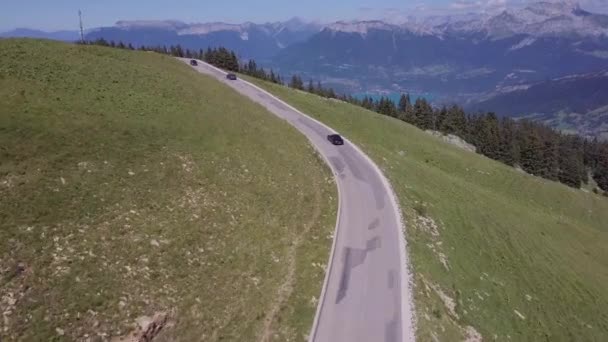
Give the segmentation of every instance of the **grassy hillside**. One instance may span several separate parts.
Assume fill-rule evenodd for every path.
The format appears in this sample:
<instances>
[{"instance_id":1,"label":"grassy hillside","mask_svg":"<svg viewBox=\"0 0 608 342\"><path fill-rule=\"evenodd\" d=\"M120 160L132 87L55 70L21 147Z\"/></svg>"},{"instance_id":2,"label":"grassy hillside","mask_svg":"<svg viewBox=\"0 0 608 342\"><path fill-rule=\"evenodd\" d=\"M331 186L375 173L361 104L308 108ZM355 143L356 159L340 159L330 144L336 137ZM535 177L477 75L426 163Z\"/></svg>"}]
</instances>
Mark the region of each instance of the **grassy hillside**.
<instances>
[{"instance_id":1,"label":"grassy hillside","mask_svg":"<svg viewBox=\"0 0 608 342\"><path fill-rule=\"evenodd\" d=\"M398 120L376 114L342 102L330 100L271 84L255 81L262 86L298 108L331 126L362 147L382 168L390 179L399 198L406 220L409 251L415 272L415 296L418 321L418 336L421 341L455 341L462 338L477 342L480 333L484 340L515 341L608 341L608 199L530 176L476 154L463 151Z\"/></svg>"},{"instance_id":2,"label":"grassy hillside","mask_svg":"<svg viewBox=\"0 0 608 342\"><path fill-rule=\"evenodd\" d=\"M158 340L205 341L227 340L242 341L277 335L279 340L300 339L308 332L315 310L314 298L320 290L335 220L335 190L330 173L296 130L220 83L199 74L174 59L156 54L29 40L0 40L0 314L0 339L33 341L105 339L133 332L144 316L168 317Z\"/></svg>"}]
</instances>

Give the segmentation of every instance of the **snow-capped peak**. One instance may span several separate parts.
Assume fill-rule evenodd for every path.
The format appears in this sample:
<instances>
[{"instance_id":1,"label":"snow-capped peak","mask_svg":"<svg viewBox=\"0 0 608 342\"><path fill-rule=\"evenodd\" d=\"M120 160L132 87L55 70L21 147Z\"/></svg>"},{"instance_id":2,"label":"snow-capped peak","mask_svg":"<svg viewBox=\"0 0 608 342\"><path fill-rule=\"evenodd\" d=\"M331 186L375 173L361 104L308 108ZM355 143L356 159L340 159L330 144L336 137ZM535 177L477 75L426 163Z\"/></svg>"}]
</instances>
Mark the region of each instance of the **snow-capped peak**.
<instances>
[{"instance_id":1,"label":"snow-capped peak","mask_svg":"<svg viewBox=\"0 0 608 342\"><path fill-rule=\"evenodd\" d=\"M574 13L581 9L579 3L572 1L566 1L554 2L542 1L540 2L532 3L525 7L525 10L531 13L533 13L539 16L549 17L553 17L563 15L569 15Z\"/></svg>"},{"instance_id":2,"label":"snow-capped peak","mask_svg":"<svg viewBox=\"0 0 608 342\"><path fill-rule=\"evenodd\" d=\"M516 35L524 35L536 38L546 36L566 35L587 36L608 36L608 15L590 13L581 8L577 2L568 0L560 1L543 0L535 3L529 3L521 7L511 8L497 12L470 13L428 17L419 19L410 16L400 23L377 20L355 21L340 21L327 25L305 21L296 17L287 21L262 24L247 23L233 24L220 22L187 24L179 21L118 21L116 26L123 29L152 28L172 30L181 35L205 35L215 32L226 31L238 33L245 41L254 31L263 33L276 39L294 32L306 32L312 34L324 29L334 32L352 33L365 36L372 30L395 31L405 31L420 35L434 35L442 38L454 34L480 34L492 39L500 39ZM529 40L513 47L517 49L527 45Z\"/></svg>"},{"instance_id":3,"label":"snow-capped peak","mask_svg":"<svg viewBox=\"0 0 608 342\"><path fill-rule=\"evenodd\" d=\"M115 26L119 28L126 29L134 29L149 28L171 30L178 30L184 28L189 25L181 21L173 20L122 20L117 22L116 22Z\"/></svg>"},{"instance_id":4,"label":"snow-capped peak","mask_svg":"<svg viewBox=\"0 0 608 342\"><path fill-rule=\"evenodd\" d=\"M574 34L582 36L591 36L608 35L608 25L602 23L608 22L608 16L600 14L593 14L582 9L578 3L571 1L551 2L543 1L529 4L522 8L510 9L489 17L481 17L477 19L457 21L445 21L444 30L454 32L484 32L492 38L501 38L517 34L524 34L537 37L541 36L554 35Z\"/></svg>"},{"instance_id":5,"label":"snow-capped peak","mask_svg":"<svg viewBox=\"0 0 608 342\"><path fill-rule=\"evenodd\" d=\"M242 25L225 23L221 22L214 22L212 23L208 23L192 24L178 32L181 35L203 35L215 32L222 31L229 31L236 32L240 33L247 29L247 25L245 24Z\"/></svg>"},{"instance_id":6,"label":"snow-capped peak","mask_svg":"<svg viewBox=\"0 0 608 342\"><path fill-rule=\"evenodd\" d=\"M384 22L375 20L377 21L354 21L346 22L342 21L336 22L327 26L326 28L334 32L354 33L358 33L362 35L366 35L370 30L394 30L399 27Z\"/></svg>"}]
</instances>

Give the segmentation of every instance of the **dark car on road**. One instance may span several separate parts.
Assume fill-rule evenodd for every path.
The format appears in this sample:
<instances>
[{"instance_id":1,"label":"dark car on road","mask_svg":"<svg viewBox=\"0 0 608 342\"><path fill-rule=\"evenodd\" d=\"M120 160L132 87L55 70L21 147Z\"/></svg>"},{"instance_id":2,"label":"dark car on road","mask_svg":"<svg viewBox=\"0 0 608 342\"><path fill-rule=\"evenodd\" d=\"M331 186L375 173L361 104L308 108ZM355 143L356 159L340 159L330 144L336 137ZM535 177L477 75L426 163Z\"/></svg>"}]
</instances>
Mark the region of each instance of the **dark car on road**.
<instances>
[{"instance_id":1,"label":"dark car on road","mask_svg":"<svg viewBox=\"0 0 608 342\"><path fill-rule=\"evenodd\" d=\"M334 145L344 145L344 142L341 136L337 134L332 134L327 136L328 141Z\"/></svg>"},{"instance_id":2,"label":"dark car on road","mask_svg":"<svg viewBox=\"0 0 608 342\"><path fill-rule=\"evenodd\" d=\"M190 65L195 66L199 65L198 64L198 62L196 60L192 59L191 61L190 59Z\"/></svg>"},{"instance_id":3,"label":"dark car on road","mask_svg":"<svg viewBox=\"0 0 608 342\"><path fill-rule=\"evenodd\" d=\"M226 75L226 78L230 80L236 80L237 78L237 76L235 74L231 73L230 73Z\"/></svg>"}]
</instances>

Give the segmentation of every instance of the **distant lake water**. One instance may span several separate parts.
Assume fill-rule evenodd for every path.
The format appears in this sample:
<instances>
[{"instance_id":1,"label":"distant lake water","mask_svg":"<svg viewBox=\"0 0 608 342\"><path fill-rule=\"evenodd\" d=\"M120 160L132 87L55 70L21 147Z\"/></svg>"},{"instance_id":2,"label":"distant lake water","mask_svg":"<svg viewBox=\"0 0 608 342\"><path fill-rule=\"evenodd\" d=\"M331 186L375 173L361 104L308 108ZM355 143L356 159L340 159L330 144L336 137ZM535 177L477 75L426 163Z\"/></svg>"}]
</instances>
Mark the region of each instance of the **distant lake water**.
<instances>
[{"instance_id":1,"label":"distant lake water","mask_svg":"<svg viewBox=\"0 0 608 342\"><path fill-rule=\"evenodd\" d=\"M393 93L382 94L376 93L356 93L351 95L358 99L362 99L366 96L371 97L375 101L379 100L382 97L387 97L392 100L397 105L400 99L400 98L403 93ZM435 97L434 95L429 93L423 94L409 93L412 103L416 101L419 98L425 98L427 101L432 102L434 101Z\"/></svg>"}]
</instances>

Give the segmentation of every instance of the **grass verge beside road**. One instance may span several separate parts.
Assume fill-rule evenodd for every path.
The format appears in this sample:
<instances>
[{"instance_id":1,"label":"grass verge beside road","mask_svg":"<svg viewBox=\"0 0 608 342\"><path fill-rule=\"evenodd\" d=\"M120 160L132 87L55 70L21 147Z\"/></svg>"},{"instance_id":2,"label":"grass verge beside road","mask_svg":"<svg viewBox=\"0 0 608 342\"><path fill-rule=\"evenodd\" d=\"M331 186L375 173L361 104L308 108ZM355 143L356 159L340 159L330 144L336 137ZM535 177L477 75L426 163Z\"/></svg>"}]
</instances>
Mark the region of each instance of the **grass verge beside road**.
<instances>
[{"instance_id":1,"label":"grass verge beside road","mask_svg":"<svg viewBox=\"0 0 608 342\"><path fill-rule=\"evenodd\" d=\"M408 248L414 271L418 339L422 341L486 340L512 341L604 341L608 338L608 200L600 196L528 175L479 155L463 151L408 124L339 101L331 100L261 81L248 78L302 111L325 123L356 143L384 170L398 196L406 221Z\"/></svg>"},{"instance_id":2,"label":"grass verge beside road","mask_svg":"<svg viewBox=\"0 0 608 342\"><path fill-rule=\"evenodd\" d=\"M337 200L331 173L301 134L260 107L221 84L197 73L169 56L35 40L0 40L0 299L0 340L106 340L133 332L143 317L166 316L165 326L157 340L253 341L265 334L276 340L302 340L310 328L322 282L335 221Z\"/></svg>"}]
</instances>

